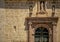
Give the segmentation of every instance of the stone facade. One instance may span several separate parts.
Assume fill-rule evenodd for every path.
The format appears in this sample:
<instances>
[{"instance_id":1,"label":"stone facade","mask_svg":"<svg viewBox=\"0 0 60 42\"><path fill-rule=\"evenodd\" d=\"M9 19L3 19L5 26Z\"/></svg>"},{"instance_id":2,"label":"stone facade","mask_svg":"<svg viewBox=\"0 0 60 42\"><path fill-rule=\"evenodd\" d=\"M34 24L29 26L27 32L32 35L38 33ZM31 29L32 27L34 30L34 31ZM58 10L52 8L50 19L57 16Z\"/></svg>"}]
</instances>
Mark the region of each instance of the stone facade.
<instances>
[{"instance_id":1,"label":"stone facade","mask_svg":"<svg viewBox=\"0 0 60 42\"><path fill-rule=\"evenodd\" d=\"M27 2L26 1L6 1L6 0L0 0L0 42L28 42L28 37L27 36L29 35L27 33L29 32L26 29L25 23L26 21L25 20L26 18L29 17L29 5L31 5L29 4L29 1ZM58 6L59 6L59 8L57 8L55 9L55 14L54 17L58 17L59 19L58 20L57 26L53 30L55 29L56 30L55 33L57 34L53 36L57 36L55 37L56 38L56 42L60 42L60 6L59 6L60 4ZM51 17L52 16L52 8L47 8L47 5L46 5L46 11L47 13L46 14L38 14L38 16L37 17ZM33 4L32 5L33 5L33 11L32 11L32 16L31 17L36 17L36 13L37 13L37 2L33 1ZM50 7L52 6L52 3ZM49 1L48 2L49 3ZM58 4L58 3L57 3ZM48 6L49 6L49 5ZM57 7L57 6L56 7ZM54 42L55 42L55 41Z\"/></svg>"}]
</instances>

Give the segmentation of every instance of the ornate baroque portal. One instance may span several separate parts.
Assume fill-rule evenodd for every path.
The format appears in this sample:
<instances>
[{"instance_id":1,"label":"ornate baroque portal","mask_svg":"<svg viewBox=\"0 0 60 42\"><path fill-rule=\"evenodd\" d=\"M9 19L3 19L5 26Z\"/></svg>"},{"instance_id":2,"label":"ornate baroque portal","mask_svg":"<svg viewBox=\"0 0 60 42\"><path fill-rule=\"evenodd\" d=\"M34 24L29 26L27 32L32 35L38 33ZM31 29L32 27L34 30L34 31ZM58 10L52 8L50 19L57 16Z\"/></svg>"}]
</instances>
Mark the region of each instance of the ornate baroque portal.
<instances>
[{"instance_id":1,"label":"ornate baroque portal","mask_svg":"<svg viewBox=\"0 0 60 42\"><path fill-rule=\"evenodd\" d=\"M55 30L57 25L58 17L28 17L30 18L26 18L26 28L28 31L28 42L56 42L56 36L55 38L56 34L55 32L57 31Z\"/></svg>"}]
</instances>

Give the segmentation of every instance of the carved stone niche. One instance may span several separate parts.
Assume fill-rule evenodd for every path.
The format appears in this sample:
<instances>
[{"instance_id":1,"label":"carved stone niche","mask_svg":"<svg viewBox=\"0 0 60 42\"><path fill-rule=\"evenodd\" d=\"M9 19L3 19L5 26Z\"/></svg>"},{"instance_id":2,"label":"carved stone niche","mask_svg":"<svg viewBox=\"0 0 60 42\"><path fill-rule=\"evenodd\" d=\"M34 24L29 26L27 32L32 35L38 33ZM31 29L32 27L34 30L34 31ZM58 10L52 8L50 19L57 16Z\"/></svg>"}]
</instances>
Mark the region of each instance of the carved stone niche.
<instances>
[{"instance_id":1,"label":"carved stone niche","mask_svg":"<svg viewBox=\"0 0 60 42\"><path fill-rule=\"evenodd\" d=\"M28 39L28 42L35 42L35 38L34 35L35 35L35 31L38 27L43 27L43 28L46 28L49 31L49 41L48 42L56 42L56 39L55 38L56 35L55 34L57 33L54 34L54 32L55 30L52 29L56 29L56 26L57 26L58 17L28 17L28 18L26 18L26 28L28 30L28 38L27 39ZM54 27L55 26L55 27ZM55 36L54 35L55 35Z\"/></svg>"}]
</instances>

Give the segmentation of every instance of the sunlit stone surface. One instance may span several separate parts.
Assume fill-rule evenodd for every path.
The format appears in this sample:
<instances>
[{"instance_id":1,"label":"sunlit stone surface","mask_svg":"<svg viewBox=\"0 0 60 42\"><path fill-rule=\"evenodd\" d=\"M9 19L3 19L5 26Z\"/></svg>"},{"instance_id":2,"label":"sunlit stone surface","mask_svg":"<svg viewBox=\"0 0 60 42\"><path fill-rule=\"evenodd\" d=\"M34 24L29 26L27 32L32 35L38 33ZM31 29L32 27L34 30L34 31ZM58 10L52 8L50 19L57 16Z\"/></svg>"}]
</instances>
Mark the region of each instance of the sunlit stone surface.
<instances>
[{"instance_id":1,"label":"sunlit stone surface","mask_svg":"<svg viewBox=\"0 0 60 42\"><path fill-rule=\"evenodd\" d=\"M22 0L0 0L0 42L28 42L27 35L28 37L27 32L25 29L25 18L29 17L29 1L25 0L24 1ZM54 29L56 29L55 34L56 32L56 42L60 42L60 1L58 0L58 2L56 4L55 14L54 17L59 17L58 24L57 22L57 27ZM48 13L44 14L38 14L37 16L40 17L51 17L52 13L52 7L51 9L52 5L51 2L48 1L46 4L46 12ZM31 17L36 17L37 12L37 2L35 1L34 0L32 6L33 4L33 12L31 13L33 13Z\"/></svg>"}]
</instances>

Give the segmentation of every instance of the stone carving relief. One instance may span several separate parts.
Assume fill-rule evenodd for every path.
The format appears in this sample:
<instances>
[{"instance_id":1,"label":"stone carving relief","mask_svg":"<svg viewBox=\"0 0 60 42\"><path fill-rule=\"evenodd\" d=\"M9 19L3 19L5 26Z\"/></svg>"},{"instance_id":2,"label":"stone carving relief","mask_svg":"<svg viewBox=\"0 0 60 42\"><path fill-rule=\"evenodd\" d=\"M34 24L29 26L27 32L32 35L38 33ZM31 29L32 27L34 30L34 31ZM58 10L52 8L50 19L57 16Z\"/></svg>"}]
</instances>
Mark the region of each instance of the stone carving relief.
<instances>
[{"instance_id":1,"label":"stone carving relief","mask_svg":"<svg viewBox=\"0 0 60 42\"><path fill-rule=\"evenodd\" d=\"M53 35L53 26L56 26L54 28L56 28L58 19L57 17L52 18L54 17L48 17L42 18L36 17L32 17L30 18L26 18L27 20L28 32L29 36L28 34L28 42L34 42L34 37L35 29L37 29L39 27L44 27L48 29L49 31L49 42L53 42L55 40ZM55 30L54 29L54 31L55 31ZM54 33L54 35L55 35L55 34ZM54 39L54 40L53 41L53 39Z\"/></svg>"}]
</instances>

